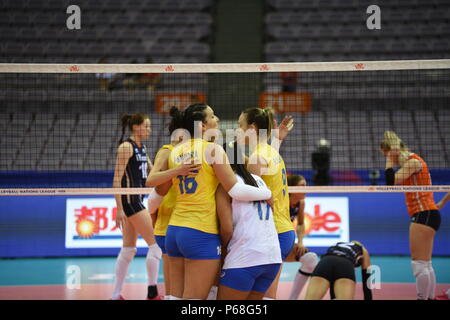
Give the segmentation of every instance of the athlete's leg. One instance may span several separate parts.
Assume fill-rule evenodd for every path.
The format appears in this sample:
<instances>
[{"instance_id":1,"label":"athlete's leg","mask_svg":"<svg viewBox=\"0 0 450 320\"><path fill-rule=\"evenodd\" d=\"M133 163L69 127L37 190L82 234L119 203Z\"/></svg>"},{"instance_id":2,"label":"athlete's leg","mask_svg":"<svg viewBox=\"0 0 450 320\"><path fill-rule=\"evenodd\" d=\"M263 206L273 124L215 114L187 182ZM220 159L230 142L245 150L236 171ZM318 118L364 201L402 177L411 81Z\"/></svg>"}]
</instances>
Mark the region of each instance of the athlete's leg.
<instances>
[{"instance_id":1,"label":"athlete's leg","mask_svg":"<svg viewBox=\"0 0 450 320\"><path fill-rule=\"evenodd\" d=\"M283 233L277 234L279 239L282 258L283 261L286 261L294 246L295 238L295 231L289 231ZM278 286L281 273L282 269L282 264L276 277L267 291L264 298L272 299L276 299Z\"/></svg>"},{"instance_id":2,"label":"athlete's leg","mask_svg":"<svg viewBox=\"0 0 450 320\"><path fill-rule=\"evenodd\" d=\"M355 287L355 281L351 280L352 279L340 278L342 279L337 279L334 283L334 287L333 287L336 299L337 300L352 300L354 299Z\"/></svg>"},{"instance_id":3,"label":"athlete's leg","mask_svg":"<svg viewBox=\"0 0 450 320\"><path fill-rule=\"evenodd\" d=\"M218 291L217 300L244 300L248 298L249 296L249 292L247 291L243 291L234 289L221 284L220 283ZM261 294L262 296L265 294Z\"/></svg>"},{"instance_id":4,"label":"athlete's leg","mask_svg":"<svg viewBox=\"0 0 450 320\"><path fill-rule=\"evenodd\" d=\"M142 237L146 242L149 247L157 243L154 236L152 220L150 215L146 208L128 218L131 223L138 234L142 236Z\"/></svg>"},{"instance_id":5,"label":"athlete's leg","mask_svg":"<svg viewBox=\"0 0 450 320\"><path fill-rule=\"evenodd\" d=\"M179 299L183 298L184 287L185 259L181 257L174 257L168 256L170 268L169 273L170 271L170 291L172 298L177 298Z\"/></svg>"},{"instance_id":6,"label":"athlete's leg","mask_svg":"<svg viewBox=\"0 0 450 320\"><path fill-rule=\"evenodd\" d=\"M294 280L289 298L289 300L297 300L301 292L311 275L318 263L318 259L317 254L312 252L308 252L301 257L300 261L302 264L297 273Z\"/></svg>"},{"instance_id":7,"label":"athlete's leg","mask_svg":"<svg viewBox=\"0 0 450 320\"><path fill-rule=\"evenodd\" d=\"M209 292L215 281L218 272L220 268L220 259L185 259L185 269L184 286L183 299L200 299L205 300L207 297Z\"/></svg>"},{"instance_id":8,"label":"athlete's leg","mask_svg":"<svg viewBox=\"0 0 450 320\"><path fill-rule=\"evenodd\" d=\"M158 245L161 249L162 253L163 265L164 280L165 288L165 298L166 300L170 300L170 274L169 269L170 271L169 259L167 254L166 243L165 245L166 236L155 236L155 240L156 240Z\"/></svg>"},{"instance_id":9,"label":"athlete's leg","mask_svg":"<svg viewBox=\"0 0 450 320\"><path fill-rule=\"evenodd\" d=\"M171 299L182 299L183 295L184 287L184 277L185 267L184 258L178 247L177 240L179 234L179 230L175 227L169 225L167 231L164 245L168 256L169 266L170 264L169 273L170 289Z\"/></svg>"},{"instance_id":10,"label":"athlete's leg","mask_svg":"<svg viewBox=\"0 0 450 320\"><path fill-rule=\"evenodd\" d=\"M276 277L267 291L264 296L266 298L272 299L276 299L277 295L277 291L280 278L282 269L282 265L281 265L277 275Z\"/></svg>"},{"instance_id":11,"label":"athlete's leg","mask_svg":"<svg viewBox=\"0 0 450 320\"><path fill-rule=\"evenodd\" d=\"M169 258L167 254L163 254L162 258L163 260L163 271L164 275L165 293L166 297L171 296L171 292L170 290L171 286L170 281L170 262Z\"/></svg>"},{"instance_id":12,"label":"athlete's leg","mask_svg":"<svg viewBox=\"0 0 450 320\"><path fill-rule=\"evenodd\" d=\"M425 300L434 295L434 292L431 292L435 278L433 277L434 271L432 272L431 260L435 230L428 226L416 223L410 223L410 248L411 252L413 273L416 278L417 295L418 299Z\"/></svg>"},{"instance_id":13,"label":"athlete's leg","mask_svg":"<svg viewBox=\"0 0 450 320\"><path fill-rule=\"evenodd\" d=\"M130 223L127 218L122 230L123 238L123 246L117 258L115 269L115 280L112 298L114 300L120 299L122 289L128 270L129 265L133 259L136 253L136 243L138 235L131 223Z\"/></svg>"},{"instance_id":14,"label":"athlete's leg","mask_svg":"<svg viewBox=\"0 0 450 320\"><path fill-rule=\"evenodd\" d=\"M247 299L248 300L262 300L264 298L265 294L265 293L255 291L251 291L248 296Z\"/></svg>"},{"instance_id":15,"label":"athlete's leg","mask_svg":"<svg viewBox=\"0 0 450 320\"><path fill-rule=\"evenodd\" d=\"M161 250L156 243L153 231L153 226L152 219L147 209L145 209L140 211L128 218L134 228L142 237L146 242L149 247L148 253L146 259L146 265L148 276L148 298L153 298L158 295L157 290L157 279L159 271L160 260L162 255Z\"/></svg>"},{"instance_id":16,"label":"athlete's leg","mask_svg":"<svg viewBox=\"0 0 450 320\"><path fill-rule=\"evenodd\" d=\"M326 279L321 277L313 276L311 279L306 293L305 300L320 300L324 297L328 290L330 286L330 282Z\"/></svg>"}]
</instances>

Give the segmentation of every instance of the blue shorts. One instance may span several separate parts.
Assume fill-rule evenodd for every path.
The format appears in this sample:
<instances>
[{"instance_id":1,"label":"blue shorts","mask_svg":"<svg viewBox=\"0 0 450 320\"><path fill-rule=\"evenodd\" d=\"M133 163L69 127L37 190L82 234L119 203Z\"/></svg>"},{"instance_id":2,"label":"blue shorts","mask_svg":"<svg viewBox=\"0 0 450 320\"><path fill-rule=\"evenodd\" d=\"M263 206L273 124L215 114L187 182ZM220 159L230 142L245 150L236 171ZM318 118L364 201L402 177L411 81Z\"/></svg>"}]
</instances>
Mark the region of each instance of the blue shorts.
<instances>
[{"instance_id":1,"label":"blue shorts","mask_svg":"<svg viewBox=\"0 0 450 320\"><path fill-rule=\"evenodd\" d=\"M165 238L167 237L163 236L155 236L155 239L157 244L160 248L163 254L165 254L167 253L165 245Z\"/></svg>"},{"instance_id":2,"label":"blue shorts","mask_svg":"<svg viewBox=\"0 0 450 320\"><path fill-rule=\"evenodd\" d=\"M248 292L253 291L264 293L267 291L276 277L280 268L281 264L269 264L265 265L262 265L244 268L237 268L223 269L221 275L220 284L236 290L244 291Z\"/></svg>"},{"instance_id":3,"label":"blue shorts","mask_svg":"<svg viewBox=\"0 0 450 320\"><path fill-rule=\"evenodd\" d=\"M220 236L217 234L206 233L195 229L169 225L166 234L165 248L169 257L182 257L188 259L221 259L221 243Z\"/></svg>"},{"instance_id":4,"label":"blue shorts","mask_svg":"<svg viewBox=\"0 0 450 320\"><path fill-rule=\"evenodd\" d=\"M278 234L282 258L283 262L285 260L291 251L295 242L295 238L296 236L294 230Z\"/></svg>"}]
</instances>

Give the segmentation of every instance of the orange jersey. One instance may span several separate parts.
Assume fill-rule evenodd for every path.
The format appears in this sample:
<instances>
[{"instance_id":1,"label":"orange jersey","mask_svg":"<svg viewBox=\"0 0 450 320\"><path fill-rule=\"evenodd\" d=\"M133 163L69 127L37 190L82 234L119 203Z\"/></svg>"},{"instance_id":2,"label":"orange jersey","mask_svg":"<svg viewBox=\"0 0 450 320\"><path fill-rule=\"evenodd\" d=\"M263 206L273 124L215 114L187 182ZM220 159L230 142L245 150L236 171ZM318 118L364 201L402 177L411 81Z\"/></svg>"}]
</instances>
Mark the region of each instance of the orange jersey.
<instances>
[{"instance_id":1,"label":"orange jersey","mask_svg":"<svg viewBox=\"0 0 450 320\"><path fill-rule=\"evenodd\" d=\"M409 215L411 216L419 212L430 210L438 210L434 200L432 192L406 192L405 195L406 199L406 203ZM431 177L429 171L428 166L422 158L415 154L411 154L408 158L408 160L412 159L416 159L421 162L422 167L419 171L413 174L407 179L404 181L403 185L432 185Z\"/></svg>"}]
</instances>

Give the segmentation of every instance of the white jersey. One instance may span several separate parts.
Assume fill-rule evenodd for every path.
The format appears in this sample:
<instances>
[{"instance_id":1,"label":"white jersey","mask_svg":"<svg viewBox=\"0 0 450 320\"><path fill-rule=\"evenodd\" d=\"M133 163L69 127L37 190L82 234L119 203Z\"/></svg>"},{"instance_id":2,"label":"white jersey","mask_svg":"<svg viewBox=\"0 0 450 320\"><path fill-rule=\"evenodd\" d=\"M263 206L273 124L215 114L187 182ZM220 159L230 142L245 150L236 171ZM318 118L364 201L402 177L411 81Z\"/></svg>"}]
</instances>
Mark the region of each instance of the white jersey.
<instances>
[{"instance_id":1,"label":"white jersey","mask_svg":"<svg viewBox=\"0 0 450 320\"><path fill-rule=\"evenodd\" d=\"M264 201L256 203L245 201L232 200L233 234L227 249L228 251L225 260L223 269L236 268L242 268L268 264L282 263L281 253L279 241L273 218L273 213L269 205ZM267 188L266 184L260 177L253 175L260 188ZM238 175L236 175L239 182L244 183L242 178Z\"/></svg>"}]
</instances>

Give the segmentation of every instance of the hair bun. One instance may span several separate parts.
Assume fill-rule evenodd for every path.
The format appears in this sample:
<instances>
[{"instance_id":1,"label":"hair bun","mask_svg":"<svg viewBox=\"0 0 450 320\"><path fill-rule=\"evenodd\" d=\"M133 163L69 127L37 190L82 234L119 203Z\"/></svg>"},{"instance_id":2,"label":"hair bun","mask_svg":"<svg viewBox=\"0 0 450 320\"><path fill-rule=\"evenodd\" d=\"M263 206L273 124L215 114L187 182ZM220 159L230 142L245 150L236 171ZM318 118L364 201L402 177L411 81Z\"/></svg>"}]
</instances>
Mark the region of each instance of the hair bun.
<instances>
[{"instance_id":1,"label":"hair bun","mask_svg":"<svg viewBox=\"0 0 450 320\"><path fill-rule=\"evenodd\" d=\"M178 115L182 112L175 106L172 106L170 109L169 113L171 117L175 117L180 116Z\"/></svg>"}]
</instances>

